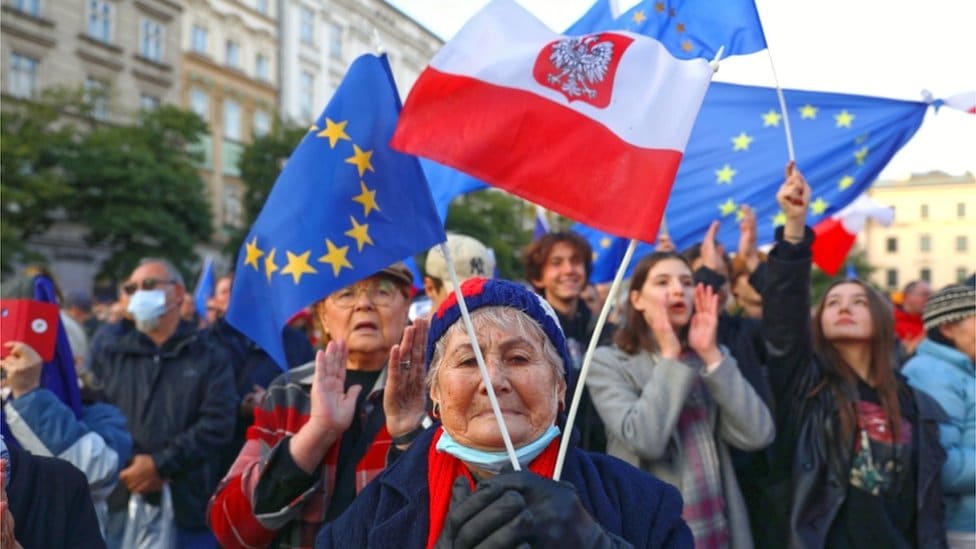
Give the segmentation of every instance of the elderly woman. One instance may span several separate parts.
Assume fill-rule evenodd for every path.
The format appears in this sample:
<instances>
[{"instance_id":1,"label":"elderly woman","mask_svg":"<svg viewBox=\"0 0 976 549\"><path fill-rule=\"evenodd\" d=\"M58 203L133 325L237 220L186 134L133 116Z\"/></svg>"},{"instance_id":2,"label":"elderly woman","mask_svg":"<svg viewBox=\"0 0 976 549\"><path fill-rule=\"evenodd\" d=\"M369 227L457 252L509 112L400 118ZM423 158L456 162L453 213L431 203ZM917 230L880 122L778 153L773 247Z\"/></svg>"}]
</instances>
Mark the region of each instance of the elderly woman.
<instances>
[{"instance_id":1,"label":"elderly woman","mask_svg":"<svg viewBox=\"0 0 976 549\"><path fill-rule=\"evenodd\" d=\"M332 294L312 307L328 343L325 351L318 351L315 362L293 369L272 382L260 407L254 410L254 423L248 430L246 443L209 504L209 523L222 547L262 547L273 543L282 547L311 547L320 525L340 515L367 483L385 468L388 455L420 428L420 421L426 418L423 371L409 368L410 361L422 362L427 324L422 320L407 328L408 294L413 275L404 264L398 263Z\"/></svg>"},{"instance_id":2,"label":"elderly woman","mask_svg":"<svg viewBox=\"0 0 976 549\"><path fill-rule=\"evenodd\" d=\"M535 293L513 282L472 278L461 285L501 412L523 471L505 472L508 459L496 419L454 296L448 298L432 318L427 346L430 369L427 377L435 414L442 424L419 435L403 456L362 492L343 516L325 526L317 538L317 547L500 547L537 546L542 547L691 546L690 531L681 519L681 497L674 488L614 458L599 454L590 454L571 447L559 482L551 481L560 442L561 411L565 408L568 388L564 365L571 364L561 329L552 308Z\"/></svg>"}]
</instances>

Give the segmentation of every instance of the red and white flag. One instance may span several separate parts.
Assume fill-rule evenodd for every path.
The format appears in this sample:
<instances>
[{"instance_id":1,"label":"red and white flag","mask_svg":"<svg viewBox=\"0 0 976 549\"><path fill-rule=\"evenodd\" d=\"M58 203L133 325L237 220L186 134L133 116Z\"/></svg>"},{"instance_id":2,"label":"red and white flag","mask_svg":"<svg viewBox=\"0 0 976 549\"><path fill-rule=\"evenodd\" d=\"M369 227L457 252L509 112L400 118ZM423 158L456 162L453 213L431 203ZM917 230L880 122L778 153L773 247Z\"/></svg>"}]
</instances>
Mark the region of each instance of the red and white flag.
<instances>
[{"instance_id":1,"label":"red and white flag","mask_svg":"<svg viewBox=\"0 0 976 549\"><path fill-rule=\"evenodd\" d=\"M646 36L621 31L603 32L577 37L559 36L512 0L495 0L482 9L440 50L416 82L407 99L391 144L394 148L445 164L573 219L612 234L653 242L684 150L713 72L705 60L677 60L658 42Z\"/></svg>"},{"instance_id":2,"label":"red and white flag","mask_svg":"<svg viewBox=\"0 0 976 549\"><path fill-rule=\"evenodd\" d=\"M861 231L869 219L873 219L885 227L890 226L894 218L894 209L877 202L863 193L848 205L820 222L813 228L816 238L812 247L813 262L828 275L834 276L843 264L856 239L857 234Z\"/></svg>"},{"instance_id":3,"label":"red and white flag","mask_svg":"<svg viewBox=\"0 0 976 549\"><path fill-rule=\"evenodd\" d=\"M943 101L944 106L972 114L976 114L976 91L972 91L954 95L946 98Z\"/></svg>"}]
</instances>

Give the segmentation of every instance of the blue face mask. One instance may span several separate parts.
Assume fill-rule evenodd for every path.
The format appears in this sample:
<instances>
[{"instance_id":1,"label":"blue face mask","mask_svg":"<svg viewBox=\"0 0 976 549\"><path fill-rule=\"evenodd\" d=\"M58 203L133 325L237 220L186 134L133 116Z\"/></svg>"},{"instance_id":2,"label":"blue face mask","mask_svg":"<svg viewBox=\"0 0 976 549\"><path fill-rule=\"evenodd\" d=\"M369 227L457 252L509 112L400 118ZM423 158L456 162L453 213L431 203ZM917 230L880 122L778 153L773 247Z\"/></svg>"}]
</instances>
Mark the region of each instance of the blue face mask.
<instances>
[{"instance_id":1,"label":"blue face mask","mask_svg":"<svg viewBox=\"0 0 976 549\"><path fill-rule=\"evenodd\" d=\"M166 311L166 294L164 290L160 289L154 289L152 290L138 290L131 297L127 308L128 312L132 314L137 323L142 324L151 324L155 320L162 316Z\"/></svg>"},{"instance_id":2,"label":"blue face mask","mask_svg":"<svg viewBox=\"0 0 976 549\"><path fill-rule=\"evenodd\" d=\"M470 465L494 474L500 473L503 468L511 463L507 451L493 452L478 450L464 446L454 440L445 429L436 445L436 451L445 452ZM524 446L515 449L516 456L523 469L527 467L529 463L542 453L552 440L560 434L559 428L554 425L548 428L538 439Z\"/></svg>"}]
</instances>

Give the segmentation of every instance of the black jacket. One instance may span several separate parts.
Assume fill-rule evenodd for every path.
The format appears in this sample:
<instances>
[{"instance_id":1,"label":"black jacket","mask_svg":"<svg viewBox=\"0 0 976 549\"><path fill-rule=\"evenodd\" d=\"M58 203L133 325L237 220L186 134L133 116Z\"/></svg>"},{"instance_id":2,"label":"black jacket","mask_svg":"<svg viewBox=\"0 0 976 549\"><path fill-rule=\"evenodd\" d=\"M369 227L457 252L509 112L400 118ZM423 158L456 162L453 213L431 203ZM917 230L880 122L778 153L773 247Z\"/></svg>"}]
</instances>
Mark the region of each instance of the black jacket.
<instances>
[{"instance_id":1,"label":"black jacket","mask_svg":"<svg viewBox=\"0 0 976 549\"><path fill-rule=\"evenodd\" d=\"M9 484L6 489L9 508L14 521L14 538L26 549L68 547L83 549L98 549L106 546L99 530L99 526L85 475L66 461L50 457L34 456L19 447L10 444Z\"/></svg>"},{"instance_id":2,"label":"black jacket","mask_svg":"<svg viewBox=\"0 0 976 549\"><path fill-rule=\"evenodd\" d=\"M771 384L778 403L776 411L777 433L773 454L774 491L781 504L770 508L770 520L788 524L790 547L817 548L824 547L831 527L847 495L854 440L840 440L840 427L836 416L837 404L831 390L822 390L810 397L811 390L822 381L828 367L820 356L814 355L811 336L810 281L812 231L807 228L804 240L796 245L782 241L782 228L777 231L778 243L769 256L766 285L763 294L763 328L768 346L768 364ZM910 389L899 375L900 390L908 391L914 406L919 436L915 443L917 469L916 488L916 547L946 547L941 485L939 478L945 455L939 442L938 421L945 416L941 408L924 393Z\"/></svg>"},{"instance_id":3,"label":"black jacket","mask_svg":"<svg viewBox=\"0 0 976 549\"><path fill-rule=\"evenodd\" d=\"M223 472L218 470L218 455L233 434L238 399L235 391L233 375L226 352L199 335L191 324L181 323L174 334L160 348L143 333L133 329L106 346L92 360L93 373L99 378L105 399L120 408L127 418L127 426L134 440L133 454L151 454L161 477L170 481L176 524L184 528L206 528L206 505Z\"/></svg>"}]
</instances>

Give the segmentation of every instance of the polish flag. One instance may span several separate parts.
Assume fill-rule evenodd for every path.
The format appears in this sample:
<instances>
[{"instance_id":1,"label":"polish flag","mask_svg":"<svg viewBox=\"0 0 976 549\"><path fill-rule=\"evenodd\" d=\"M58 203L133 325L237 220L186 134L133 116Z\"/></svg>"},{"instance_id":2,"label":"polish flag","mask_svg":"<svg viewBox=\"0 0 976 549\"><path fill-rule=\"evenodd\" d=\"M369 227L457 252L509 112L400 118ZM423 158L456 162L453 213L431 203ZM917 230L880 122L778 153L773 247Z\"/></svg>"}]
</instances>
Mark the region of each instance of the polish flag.
<instances>
[{"instance_id":1,"label":"polish flag","mask_svg":"<svg viewBox=\"0 0 976 549\"><path fill-rule=\"evenodd\" d=\"M813 228L816 238L812 247L813 262L830 276L835 275L843 264L856 239L856 235L860 232L869 219L873 219L885 227L890 226L894 218L894 209L877 202L863 193L851 203L828 218L821 221Z\"/></svg>"},{"instance_id":2,"label":"polish flag","mask_svg":"<svg viewBox=\"0 0 976 549\"><path fill-rule=\"evenodd\" d=\"M714 69L704 59L677 60L658 42L646 36L621 31L603 32L576 37L559 36L512 0L495 0L482 9L437 53L410 92L391 143L394 148L448 165L546 208L608 233L654 242L681 158Z\"/></svg>"},{"instance_id":3,"label":"polish flag","mask_svg":"<svg viewBox=\"0 0 976 549\"><path fill-rule=\"evenodd\" d=\"M949 97L943 100L943 105L947 107L966 112L972 114L976 114L976 91L957 94Z\"/></svg>"}]
</instances>

